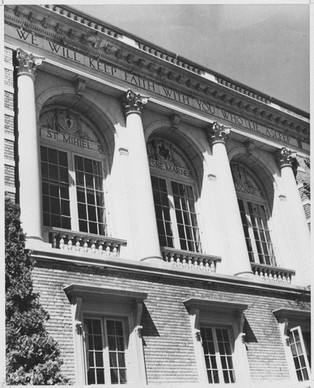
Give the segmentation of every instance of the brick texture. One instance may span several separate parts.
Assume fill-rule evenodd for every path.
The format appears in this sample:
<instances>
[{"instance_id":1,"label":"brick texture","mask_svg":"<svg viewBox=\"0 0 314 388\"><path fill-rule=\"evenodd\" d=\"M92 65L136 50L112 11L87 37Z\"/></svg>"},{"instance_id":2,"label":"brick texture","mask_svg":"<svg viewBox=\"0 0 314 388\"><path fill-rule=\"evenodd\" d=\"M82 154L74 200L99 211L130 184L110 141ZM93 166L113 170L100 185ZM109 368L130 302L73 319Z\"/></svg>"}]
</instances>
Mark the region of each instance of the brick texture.
<instances>
[{"instance_id":1,"label":"brick texture","mask_svg":"<svg viewBox=\"0 0 314 388\"><path fill-rule=\"evenodd\" d=\"M14 106L14 97L13 93L6 91L4 93L4 104L5 108L12 110L13 110Z\"/></svg>"},{"instance_id":2,"label":"brick texture","mask_svg":"<svg viewBox=\"0 0 314 388\"><path fill-rule=\"evenodd\" d=\"M34 273L34 283L35 291L40 292L42 303L49 313L51 318L47 325L48 330L60 344L64 361L64 373L74 381L74 362L70 304L63 290L64 287L72 283L78 283L82 285L104 286L131 289L138 291L148 292L142 319L145 363L148 384L166 383L178 383L198 382L197 368L193 346L189 315L183 303L188 298L192 297L212 299L218 299L243 303L247 303L249 307L245 313L246 319L245 325L247 353L252 381L271 380L286 380L289 375L278 325L272 311L281 307L297 307L295 300L281 295L236 287L209 283L201 281L177 280L164 278L159 276L136 274L107 269L97 270L91 267L77 266L64 263L49 263L38 260Z\"/></svg>"},{"instance_id":3,"label":"brick texture","mask_svg":"<svg viewBox=\"0 0 314 388\"><path fill-rule=\"evenodd\" d=\"M4 157L9 160L14 160L14 142L10 140L5 139L4 144Z\"/></svg>"},{"instance_id":4,"label":"brick texture","mask_svg":"<svg viewBox=\"0 0 314 388\"><path fill-rule=\"evenodd\" d=\"M10 186L14 187L15 185L15 170L14 166L6 165L4 167L4 178L5 184L6 186Z\"/></svg>"},{"instance_id":5,"label":"brick texture","mask_svg":"<svg viewBox=\"0 0 314 388\"><path fill-rule=\"evenodd\" d=\"M5 113L4 117L5 133L5 134L12 135L14 135L14 117L9 115L6 115Z\"/></svg>"},{"instance_id":6,"label":"brick texture","mask_svg":"<svg viewBox=\"0 0 314 388\"><path fill-rule=\"evenodd\" d=\"M5 67L4 72L4 82L5 86L13 87L13 70L9 69L6 69Z\"/></svg>"}]
</instances>

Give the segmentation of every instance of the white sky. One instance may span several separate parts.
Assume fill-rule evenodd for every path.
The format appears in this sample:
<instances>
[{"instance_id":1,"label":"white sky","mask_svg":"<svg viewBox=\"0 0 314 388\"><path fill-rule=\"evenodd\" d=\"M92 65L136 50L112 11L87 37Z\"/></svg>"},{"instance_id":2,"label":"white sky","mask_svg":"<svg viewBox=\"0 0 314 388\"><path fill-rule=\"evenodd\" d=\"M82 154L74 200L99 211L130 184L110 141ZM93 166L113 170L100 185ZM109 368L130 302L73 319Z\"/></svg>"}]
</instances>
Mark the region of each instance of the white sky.
<instances>
[{"instance_id":1,"label":"white sky","mask_svg":"<svg viewBox=\"0 0 314 388\"><path fill-rule=\"evenodd\" d=\"M156 5L148 4L88 5L84 2L77 6L73 1L71 6L164 48L239 82L243 83L282 101L309 112L309 27L310 7L307 3L283 4L234 5L202 4L160 4Z\"/></svg>"}]
</instances>

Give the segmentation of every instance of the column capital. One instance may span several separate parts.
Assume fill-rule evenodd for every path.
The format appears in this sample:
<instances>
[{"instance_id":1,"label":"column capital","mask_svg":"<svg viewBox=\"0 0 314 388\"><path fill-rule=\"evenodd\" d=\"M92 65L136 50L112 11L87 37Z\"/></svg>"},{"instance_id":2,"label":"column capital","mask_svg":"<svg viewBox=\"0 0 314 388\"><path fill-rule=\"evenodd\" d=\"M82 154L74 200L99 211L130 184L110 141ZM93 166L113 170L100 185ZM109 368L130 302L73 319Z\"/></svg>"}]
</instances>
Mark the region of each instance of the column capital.
<instances>
[{"instance_id":1,"label":"column capital","mask_svg":"<svg viewBox=\"0 0 314 388\"><path fill-rule=\"evenodd\" d=\"M133 92L131 89L128 89L125 95L124 94L121 100L122 106L125 113L127 115L131 113L136 113L141 114L145 104L147 104L149 97L143 96L138 93Z\"/></svg>"},{"instance_id":2,"label":"column capital","mask_svg":"<svg viewBox=\"0 0 314 388\"><path fill-rule=\"evenodd\" d=\"M291 167L292 169L292 162L296 157L296 152L290 150L285 147L284 147L275 152L275 157L277 164L280 169L284 167Z\"/></svg>"},{"instance_id":3,"label":"column capital","mask_svg":"<svg viewBox=\"0 0 314 388\"><path fill-rule=\"evenodd\" d=\"M226 127L216 122L215 122L210 125L210 126L206 128L206 131L207 137L211 145L213 145L217 143L221 143L225 144L228 139L228 134L229 136L231 127Z\"/></svg>"},{"instance_id":4,"label":"column capital","mask_svg":"<svg viewBox=\"0 0 314 388\"><path fill-rule=\"evenodd\" d=\"M23 75L21 74L28 75L34 78L36 70L41 66L44 59L44 57L36 56L31 53L28 53L23 50L19 48L18 47L16 56L18 63L17 69L18 71L18 75Z\"/></svg>"}]
</instances>

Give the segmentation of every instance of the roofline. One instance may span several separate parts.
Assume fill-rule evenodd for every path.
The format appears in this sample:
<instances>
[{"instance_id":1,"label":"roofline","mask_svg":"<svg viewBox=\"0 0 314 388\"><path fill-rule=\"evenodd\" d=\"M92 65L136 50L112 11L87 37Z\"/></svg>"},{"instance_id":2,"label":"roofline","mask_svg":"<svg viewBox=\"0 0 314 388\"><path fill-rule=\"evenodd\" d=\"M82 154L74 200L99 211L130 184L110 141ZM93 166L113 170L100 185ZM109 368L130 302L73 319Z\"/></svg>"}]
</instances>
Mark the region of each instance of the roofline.
<instances>
[{"instance_id":1,"label":"roofline","mask_svg":"<svg viewBox=\"0 0 314 388\"><path fill-rule=\"evenodd\" d=\"M55 5L61 7L69 12L75 12L95 23L105 26L113 30L122 35L124 35L142 44L150 46L154 49L161 51L167 55L173 56L177 59L186 62L192 66L196 67L202 71L210 73L216 77L223 78L225 81L233 83L240 87L247 89L252 92L257 94L267 99L271 102L279 105L282 107L292 111L309 119L310 117L310 113L296 107L285 102L244 84L213 70L198 64L184 57L172 52L167 50L162 47L141 38L136 35L129 32L97 18L79 10L74 7L69 6L65 5Z\"/></svg>"}]
</instances>

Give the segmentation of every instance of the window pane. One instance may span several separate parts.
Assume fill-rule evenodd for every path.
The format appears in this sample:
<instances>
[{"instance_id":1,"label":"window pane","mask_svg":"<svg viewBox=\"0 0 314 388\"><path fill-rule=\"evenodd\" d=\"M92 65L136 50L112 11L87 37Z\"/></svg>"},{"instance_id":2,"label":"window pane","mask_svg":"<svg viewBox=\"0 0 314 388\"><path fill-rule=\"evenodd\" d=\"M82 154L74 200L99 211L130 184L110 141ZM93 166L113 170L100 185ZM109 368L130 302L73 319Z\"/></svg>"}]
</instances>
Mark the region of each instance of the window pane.
<instances>
[{"instance_id":1,"label":"window pane","mask_svg":"<svg viewBox=\"0 0 314 388\"><path fill-rule=\"evenodd\" d=\"M75 156L76 180L77 189L78 209L79 225L80 231L96 234L105 234L104 205L103 179L102 172L101 163L90 159L77 156ZM96 208L101 205L102 210Z\"/></svg>"},{"instance_id":2,"label":"window pane","mask_svg":"<svg viewBox=\"0 0 314 388\"><path fill-rule=\"evenodd\" d=\"M155 207L155 211L160 245L163 246L173 247L173 236L170 218L170 207L168 197L166 190L166 180L152 176L152 183L154 199Z\"/></svg>"},{"instance_id":3,"label":"window pane","mask_svg":"<svg viewBox=\"0 0 314 388\"><path fill-rule=\"evenodd\" d=\"M103 341L103 336L101 328L101 319L84 319L84 325L87 335L86 347L88 354L87 372L87 376L88 384L104 384L105 380L104 371L104 363L103 352L104 348Z\"/></svg>"},{"instance_id":4,"label":"window pane","mask_svg":"<svg viewBox=\"0 0 314 388\"><path fill-rule=\"evenodd\" d=\"M290 342L290 346L294 363L298 381L304 381L309 380L309 374L307 360L306 350L303 339L302 332L300 327L297 327L290 330L289 338Z\"/></svg>"},{"instance_id":5,"label":"window pane","mask_svg":"<svg viewBox=\"0 0 314 388\"><path fill-rule=\"evenodd\" d=\"M205 327L201 329L201 334L208 379L208 383L231 383L235 382L234 370L233 365L230 339L229 338L228 329Z\"/></svg>"},{"instance_id":6,"label":"window pane","mask_svg":"<svg viewBox=\"0 0 314 388\"><path fill-rule=\"evenodd\" d=\"M111 379L111 384L119 384L126 383L125 355L123 328L122 322L120 321L106 320L107 330L107 337L109 352L110 373Z\"/></svg>"},{"instance_id":7,"label":"window pane","mask_svg":"<svg viewBox=\"0 0 314 388\"><path fill-rule=\"evenodd\" d=\"M174 203L178 232L180 240L180 249L187 250L197 252L201 252L201 246L198 229L197 222L197 216L195 211L193 190L191 186L186 185L176 182L171 181L171 185ZM191 226L195 227L193 233L192 231Z\"/></svg>"},{"instance_id":8,"label":"window pane","mask_svg":"<svg viewBox=\"0 0 314 388\"><path fill-rule=\"evenodd\" d=\"M42 176L43 200L43 218L44 226L62 227L67 229L71 229L70 212L70 206L68 201L69 197L68 169L67 158L67 153L65 152L52 149L42 146L41 149L42 164L41 162Z\"/></svg>"}]
</instances>

